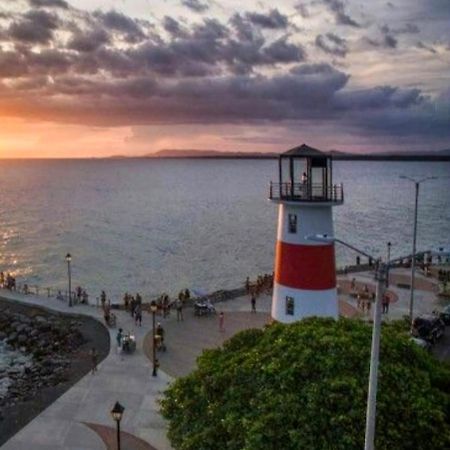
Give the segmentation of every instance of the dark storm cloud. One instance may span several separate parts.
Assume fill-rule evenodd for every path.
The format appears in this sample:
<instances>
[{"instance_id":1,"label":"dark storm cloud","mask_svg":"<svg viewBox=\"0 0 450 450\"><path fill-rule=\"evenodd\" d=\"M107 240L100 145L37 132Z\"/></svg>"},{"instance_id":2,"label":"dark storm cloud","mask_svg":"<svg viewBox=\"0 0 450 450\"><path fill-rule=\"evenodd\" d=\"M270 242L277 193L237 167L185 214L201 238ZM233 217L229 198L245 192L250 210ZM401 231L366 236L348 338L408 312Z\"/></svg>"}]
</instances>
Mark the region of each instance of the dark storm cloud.
<instances>
[{"instance_id":1,"label":"dark storm cloud","mask_svg":"<svg viewBox=\"0 0 450 450\"><path fill-rule=\"evenodd\" d=\"M266 56L268 64L273 63L275 64L280 63L287 63L298 62L302 61L306 59L306 55L305 50L301 46L292 44L287 42L286 38L280 38L265 48L263 54Z\"/></svg>"},{"instance_id":2,"label":"dark storm cloud","mask_svg":"<svg viewBox=\"0 0 450 450\"><path fill-rule=\"evenodd\" d=\"M394 49L397 48L398 42L398 41L394 36L390 35L385 35L383 41L385 47Z\"/></svg>"},{"instance_id":3,"label":"dark storm cloud","mask_svg":"<svg viewBox=\"0 0 450 450\"><path fill-rule=\"evenodd\" d=\"M268 14L252 12L246 14L247 19L253 24L262 28L271 29L286 29L289 23L288 17L282 14L276 9L272 9Z\"/></svg>"},{"instance_id":4,"label":"dark storm cloud","mask_svg":"<svg viewBox=\"0 0 450 450\"><path fill-rule=\"evenodd\" d=\"M53 31L58 28L59 20L55 14L40 10L32 10L24 14L10 25L8 32L9 36L14 40L20 41L32 44L34 43L45 44L49 42L53 37Z\"/></svg>"},{"instance_id":5,"label":"dark storm cloud","mask_svg":"<svg viewBox=\"0 0 450 450\"><path fill-rule=\"evenodd\" d=\"M325 52L334 56L345 57L348 51L347 41L332 33L326 33L325 35L320 34L316 38L315 42L316 46Z\"/></svg>"},{"instance_id":6,"label":"dark storm cloud","mask_svg":"<svg viewBox=\"0 0 450 450\"><path fill-rule=\"evenodd\" d=\"M437 54L437 52L432 46L428 45L421 41L420 41L416 43L417 48L425 50L433 54Z\"/></svg>"},{"instance_id":7,"label":"dark storm cloud","mask_svg":"<svg viewBox=\"0 0 450 450\"><path fill-rule=\"evenodd\" d=\"M397 28L392 28L385 24L384 25L380 27L380 31L385 34L397 35L402 34L415 34L420 33L420 30L418 26L414 24L408 23L407 22L404 26Z\"/></svg>"},{"instance_id":8,"label":"dark storm cloud","mask_svg":"<svg viewBox=\"0 0 450 450\"><path fill-rule=\"evenodd\" d=\"M193 11L201 13L209 9L209 5L207 2L203 2L199 0L181 0L181 4L185 6Z\"/></svg>"},{"instance_id":9,"label":"dark storm cloud","mask_svg":"<svg viewBox=\"0 0 450 450\"><path fill-rule=\"evenodd\" d=\"M326 5L329 10L335 17L336 24L349 26L359 28L362 26L357 22L347 13L345 9L344 2L339 0L322 0L323 4Z\"/></svg>"},{"instance_id":10,"label":"dark storm cloud","mask_svg":"<svg viewBox=\"0 0 450 450\"><path fill-rule=\"evenodd\" d=\"M69 41L67 47L72 50L79 52L91 52L103 45L109 43L110 39L109 35L103 28L97 27L96 28L85 30L79 30L74 32L73 35Z\"/></svg>"},{"instance_id":11,"label":"dark storm cloud","mask_svg":"<svg viewBox=\"0 0 450 450\"><path fill-rule=\"evenodd\" d=\"M142 40L146 37L140 26L137 21L117 11L112 10L105 13L97 10L94 14L94 17L98 18L102 25L108 29L123 33L126 37L127 41L133 43L138 42Z\"/></svg>"},{"instance_id":12,"label":"dark storm cloud","mask_svg":"<svg viewBox=\"0 0 450 450\"><path fill-rule=\"evenodd\" d=\"M62 0L28 0L29 4L33 7L39 8L42 7L51 8L55 8L68 9L69 7L68 3L66 1Z\"/></svg>"},{"instance_id":13,"label":"dark storm cloud","mask_svg":"<svg viewBox=\"0 0 450 450\"><path fill-rule=\"evenodd\" d=\"M231 17L230 22L237 34L237 37L241 40L250 41L259 40L263 39L260 30L256 28L247 20L243 18L240 14L236 13Z\"/></svg>"},{"instance_id":14,"label":"dark storm cloud","mask_svg":"<svg viewBox=\"0 0 450 450\"><path fill-rule=\"evenodd\" d=\"M166 31L174 37L176 38L185 37L187 36L187 32L185 28L180 24L180 22L168 16L165 16L163 20L163 26Z\"/></svg>"}]
</instances>

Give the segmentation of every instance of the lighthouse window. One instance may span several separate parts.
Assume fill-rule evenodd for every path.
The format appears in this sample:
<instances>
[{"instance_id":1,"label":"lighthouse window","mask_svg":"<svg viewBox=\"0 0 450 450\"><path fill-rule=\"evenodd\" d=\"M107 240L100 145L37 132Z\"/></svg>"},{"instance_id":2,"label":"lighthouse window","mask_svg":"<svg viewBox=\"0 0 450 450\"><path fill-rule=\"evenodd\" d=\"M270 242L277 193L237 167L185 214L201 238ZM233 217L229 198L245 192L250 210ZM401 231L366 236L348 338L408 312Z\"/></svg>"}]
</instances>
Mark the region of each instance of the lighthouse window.
<instances>
[{"instance_id":1,"label":"lighthouse window","mask_svg":"<svg viewBox=\"0 0 450 450\"><path fill-rule=\"evenodd\" d=\"M289 296L286 296L286 315L294 315L294 298Z\"/></svg>"},{"instance_id":2,"label":"lighthouse window","mask_svg":"<svg viewBox=\"0 0 450 450\"><path fill-rule=\"evenodd\" d=\"M289 214L288 217L288 229L289 233L297 233L297 215L295 214Z\"/></svg>"}]
</instances>

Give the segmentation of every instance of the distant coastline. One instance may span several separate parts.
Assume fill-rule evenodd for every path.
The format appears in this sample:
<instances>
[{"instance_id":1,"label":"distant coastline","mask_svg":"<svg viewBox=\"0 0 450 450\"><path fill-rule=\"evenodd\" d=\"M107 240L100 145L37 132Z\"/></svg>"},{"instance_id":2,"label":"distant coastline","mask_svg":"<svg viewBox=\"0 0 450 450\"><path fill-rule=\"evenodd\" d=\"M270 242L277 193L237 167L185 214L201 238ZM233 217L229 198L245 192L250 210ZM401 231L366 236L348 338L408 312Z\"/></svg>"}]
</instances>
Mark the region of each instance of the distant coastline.
<instances>
[{"instance_id":1,"label":"distant coastline","mask_svg":"<svg viewBox=\"0 0 450 450\"><path fill-rule=\"evenodd\" d=\"M118 155L109 157L109 159L211 159L254 160L258 159L265 160L278 159L279 153L245 152L228 152L213 150L199 150L165 149L157 152L139 156L132 156ZM435 162L450 161L450 149L440 151L425 153L396 153L392 152L363 154L349 153L337 151L333 151L327 152L332 156L334 160L351 161L428 161Z\"/></svg>"}]
</instances>

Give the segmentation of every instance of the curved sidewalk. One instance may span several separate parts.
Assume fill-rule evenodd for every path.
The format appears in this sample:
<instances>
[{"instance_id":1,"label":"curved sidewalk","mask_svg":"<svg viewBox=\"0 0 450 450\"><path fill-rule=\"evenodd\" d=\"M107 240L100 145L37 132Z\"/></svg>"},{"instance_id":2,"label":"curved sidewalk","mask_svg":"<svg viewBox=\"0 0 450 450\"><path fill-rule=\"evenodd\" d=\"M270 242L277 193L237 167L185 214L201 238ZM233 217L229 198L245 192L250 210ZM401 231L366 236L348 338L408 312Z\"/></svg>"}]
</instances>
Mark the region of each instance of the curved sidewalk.
<instances>
[{"instance_id":1,"label":"curved sidewalk","mask_svg":"<svg viewBox=\"0 0 450 450\"><path fill-rule=\"evenodd\" d=\"M166 437L166 425L159 413L157 401L171 379L163 372L159 370L158 377L151 377L152 368L142 349L143 338L151 328L151 316L144 314L142 327L137 327L129 314L123 311L115 311L118 326L135 334L137 341L137 351L131 355L118 355L115 346L117 329L110 329L111 345L109 355L98 365L98 372L94 375L88 374L66 392L2 446L1 450L78 450L115 450L115 431L115 425L109 412L117 400L126 408L120 425L123 432L122 450L169 450L171 447ZM27 296L0 289L0 297L65 313L87 315L103 321L101 311L94 306L79 305L69 308L67 304L52 298Z\"/></svg>"}]
</instances>

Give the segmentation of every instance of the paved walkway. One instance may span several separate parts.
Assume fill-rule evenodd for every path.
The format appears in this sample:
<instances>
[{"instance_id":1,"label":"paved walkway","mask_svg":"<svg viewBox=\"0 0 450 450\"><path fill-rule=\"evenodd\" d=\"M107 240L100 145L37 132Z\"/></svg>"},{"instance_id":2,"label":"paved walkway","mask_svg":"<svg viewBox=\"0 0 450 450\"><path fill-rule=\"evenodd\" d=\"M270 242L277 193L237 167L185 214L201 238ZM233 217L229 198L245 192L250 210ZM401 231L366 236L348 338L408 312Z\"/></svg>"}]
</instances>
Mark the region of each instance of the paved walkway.
<instances>
[{"instance_id":1,"label":"paved walkway","mask_svg":"<svg viewBox=\"0 0 450 450\"><path fill-rule=\"evenodd\" d=\"M271 297L263 294L257 301L257 313L251 313L249 296L245 296L216 305L217 309L225 312L225 331L220 333L217 317L195 317L191 308L184 311L185 321L177 323L175 314L166 319L159 318L166 331L167 352L158 355L162 368L155 379L151 375L152 367L146 352L151 356L151 316L144 312L143 327L136 327L129 314L123 311L117 311L118 326L135 334L138 344L137 351L132 355L117 355L115 341L116 330L110 330L112 346L109 355L100 365L97 375L87 375L77 383L6 443L1 450L29 450L31 442L34 450L106 450L114 449L115 426L109 412L117 399L126 408L121 425L123 432L123 450L165 450L171 448L166 436L166 425L159 413L157 401L171 379L167 373L177 376L186 374L194 367L196 358L204 348L215 347L239 330L252 327L262 327L269 319ZM95 307L80 305L70 308L63 302L48 298L22 295L0 290L0 296L66 313L75 313L89 315L102 321L101 311ZM347 316L362 315L355 307L356 301L350 298L346 291L353 276L359 285L367 284L371 291L374 287L373 274L366 272L339 277L340 283L344 288L340 298L340 313ZM418 287L426 290L416 290L415 314L430 312L436 307L435 282L418 275ZM409 313L409 290L397 288L394 282L390 288L396 298L384 320L397 319ZM405 282L408 273L403 269L392 271L391 279Z\"/></svg>"},{"instance_id":2,"label":"paved walkway","mask_svg":"<svg viewBox=\"0 0 450 450\"><path fill-rule=\"evenodd\" d=\"M151 377L151 364L142 349L142 343L151 323L150 316L145 313L142 327L136 327L129 314L122 311L117 311L118 326L127 331L131 331L136 335L138 347L134 354L121 356L116 353L115 339L116 329L110 329L112 346L108 357L99 364L98 371L95 375L88 374L65 393L1 447L2 450L29 450L32 444L33 450L102 450L114 448L107 444L113 441L116 431L110 412L115 402L119 401L126 409L120 427L124 431L123 450L152 450L153 447L161 450L172 449L166 437L166 426L158 411L157 400L171 379L161 371L157 378ZM66 313L89 315L102 321L102 314L96 307L81 305L70 308L63 302L50 298L22 295L0 290L0 296ZM140 442L141 447L137 446L136 442ZM145 443L151 444L144 448Z\"/></svg>"}]
</instances>

